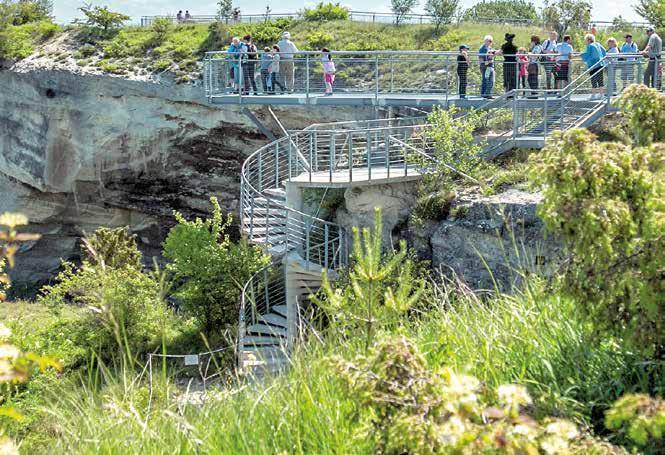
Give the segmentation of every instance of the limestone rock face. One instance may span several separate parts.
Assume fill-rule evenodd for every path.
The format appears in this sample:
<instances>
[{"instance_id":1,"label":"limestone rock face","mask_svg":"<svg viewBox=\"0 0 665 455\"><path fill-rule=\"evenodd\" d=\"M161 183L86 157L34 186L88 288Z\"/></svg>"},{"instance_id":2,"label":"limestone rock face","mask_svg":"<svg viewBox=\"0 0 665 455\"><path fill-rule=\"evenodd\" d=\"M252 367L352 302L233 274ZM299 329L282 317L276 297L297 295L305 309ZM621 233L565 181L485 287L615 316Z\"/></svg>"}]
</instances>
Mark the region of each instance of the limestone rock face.
<instances>
[{"instance_id":1,"label":"limestone rock face","mask_svg":"<svg viewBox=\"0 0 665 455\"><path fill-rule=\"evenodd\" d=\"M172 212L177 209L188 217L205 216L210 209L209 198L216 195L225 211L235 213L238 208L240 170L245 158L269 141L237 105L214 106L206 103L200 85L173 85L98 75L89 75L32 66L18 65L9 70L0 70L0 172L0 211L21 211L31 219L30 231L43 233L43 239L33 245L27 245L18 256L18 268L12 271L16 292L29 294L49 279L58 268L61 259L77 258L80 235L102 226L129 226L138 236L148 264L152 256L159 253L160 245L173 222ZM313 123L371 118L371 111L362 109L321 109L296 106L274 110L287 128L300 129ZM279 135L264 109L251 109L268 128Z\"/></svg>"},{"instance_id":2,"label":"limestone rock face","mask_svg":"<svg viewBox=\"0 0 665 455\"><path fill-rule=\"evenodd\" d=\"M561 247L554 239L544 236L542 221L536 216L536 208L542 199L542 195L511 189L502 193L487 197L471 193L460 193L453 203L452 218L430 227L431 237L430 243L432 265L444 272L454 272L473 289L499 289L509 291L513 285L519 284L523 274L533 271L547 274L550 268L558 262Z\"/></svg>"},{"instance_id":3,"label":"limestone rock face","mask_svg":"<svg viewBox=\"0 0 665 455\"><path fill-rule=\"evenodd\" d=\"M344 193L345 207L337 210L337 222L351 232L352 227L371 227L374 223L374 211L376 207L382 208L382 234L384 243L389 244L400 239L398 226L405 224L415 203L417 193L416 182L399 183L364 186L348 188ZM397 231L396 238L393 238L393 231Z\"/></svg>"}]
</instances>

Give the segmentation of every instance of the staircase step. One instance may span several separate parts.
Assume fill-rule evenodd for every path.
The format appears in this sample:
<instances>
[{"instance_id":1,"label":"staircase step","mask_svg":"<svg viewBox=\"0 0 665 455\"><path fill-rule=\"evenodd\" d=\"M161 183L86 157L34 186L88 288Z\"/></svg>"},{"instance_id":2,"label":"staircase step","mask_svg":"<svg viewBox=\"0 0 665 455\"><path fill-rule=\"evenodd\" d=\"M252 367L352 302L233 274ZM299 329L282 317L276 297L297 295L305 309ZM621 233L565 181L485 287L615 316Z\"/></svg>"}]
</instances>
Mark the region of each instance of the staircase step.
<instances>
[{"instance_id":1,"label":"staircase step","mask_svg":"<svg viewBox=\"0 0 665 455\"><path fill-rule=\"evenodd\" d=\"M280 337L287 337L287 332L285 328L259 323L253 324L247 327L247 333L254 334L266 335Z\"/></svg>"},{"instance_id":2,"label":"staircase step","mask_svg":"<svg viewBox=\"0 0 665 455\"><path fill-rule=\"evenodd\" d=\"M280 337L262 336L245 336L243 339L243 343L246 347L249 346L265 345L266 346L279 346L283 343L284 339Z\"/></svg>"},{"instance_id":3,"label":"staircase step","mask_svg":"<svg viewBox=\"0 0 665 455\"><path fill-rule=\"evenodd\" d=\"M287 317L287 306L285 305L277 305L279 306L271 307L271 311L275 313L279 314L285 317Z\"/></svg>"},{"instance_id":4,"label":"staircase step","mask_svg":"<svg viewBox=\"0 0 665 455\"><path fill-rule=\"evenodd\" d=\"M286 193L285 189L281 188L271 188L263 190L263 193L268 195L272 197L282 198L286 198Z\"/></svg>"},{"instance_id":5,"label":"staircase step","mask_svg":"<svg viewBox=\"0 0 665 455\"><path fill-rule=\"evenodd\" d=\"M263 315L258 318L262 322L275 326L286 328L288 327L288 322L286 318L280 315L271 313L269 314Z\"/></svg>"}]
</instances>

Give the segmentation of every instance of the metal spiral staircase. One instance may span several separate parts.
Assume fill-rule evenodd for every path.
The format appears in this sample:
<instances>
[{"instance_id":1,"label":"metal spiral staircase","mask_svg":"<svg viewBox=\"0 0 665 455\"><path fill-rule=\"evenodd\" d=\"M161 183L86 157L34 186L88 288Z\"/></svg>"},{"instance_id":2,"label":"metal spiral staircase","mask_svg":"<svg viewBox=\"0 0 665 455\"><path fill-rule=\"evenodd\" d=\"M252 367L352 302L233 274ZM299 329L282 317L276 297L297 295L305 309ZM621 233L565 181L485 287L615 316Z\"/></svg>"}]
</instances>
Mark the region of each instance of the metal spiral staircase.
<instances>
[{"instance_id":1,"label":"metal spiral staircase","mask_svg":"<svg viewBox=\"0 0 665 455\"><path fill-rule=\"evenodd\" d=\"M438 162L435 151L426 131L431 127L421 117L315 125L305 130L293 132L257 150L243 164L241 176L241 230L251 243L263 246L272 257L271 264L258 272L245 284L242 294L238 340L238 363L241 372L258 375L283 368L287 362L287 354L297 341L302 323L301 310L307 304L309 295L320 288L323 270L334 276L335 271L348 265L348 233L339 225L304 212L301 193L304 188L347 188L353 186L390 183L418 179ZM555 92L520 90L509 92L483 106L482 119L491 131L484 140L486 156L495 156L515 147L542 147L547 136L553 131L588 126L609 109L609 100L589 100L591 74L587 71L563 90Z\"/></svg>"}]
</instances>

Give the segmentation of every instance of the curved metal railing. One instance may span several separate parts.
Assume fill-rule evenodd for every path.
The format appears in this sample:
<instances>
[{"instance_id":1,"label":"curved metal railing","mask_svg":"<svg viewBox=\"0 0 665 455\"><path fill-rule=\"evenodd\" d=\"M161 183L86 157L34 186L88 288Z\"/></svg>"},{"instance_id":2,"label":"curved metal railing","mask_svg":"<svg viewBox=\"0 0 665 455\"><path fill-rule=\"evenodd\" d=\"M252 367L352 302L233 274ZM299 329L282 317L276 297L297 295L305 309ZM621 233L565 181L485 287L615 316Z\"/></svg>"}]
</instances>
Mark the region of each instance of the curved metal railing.
<instances>
[{"instance_id":1,"label":"curved metal railing","mask_svg":"<svg viewBox=\"0 0 665 455\"><path fill-rule=\"evenodd\" d=\"M289 182L303 186L322 187L346 187L357 181L387 180L418 175L439 164L433 141L427 132L431 127L422 116L407 118L316 124L265 145L249 156L241 168L241 229L251 243L264 246L274 258L273 263L256 274L245 284L241 299L239 341L241 347L247 325L258 321L259 317L278 305L286 305L284 265L278 260L290 252L298 252L307 267L311 264L324 269L337 269L346 266L348 255L347 234L343 227L287 205L285 184ZM541 141L553 130L561 130L580 125L593 113L606 108L616 87L610 82L607 99L591 101L585 97L592 92L593 71L587 70L562 90L542 90L520 89L514 90L486 103L481 114L484 131L480 132L486 152L498 149L520 138L538 137ZM613 60L608 58L602 62L603 70L612 79L614 75Z\"/></svg>"}]
</instances>

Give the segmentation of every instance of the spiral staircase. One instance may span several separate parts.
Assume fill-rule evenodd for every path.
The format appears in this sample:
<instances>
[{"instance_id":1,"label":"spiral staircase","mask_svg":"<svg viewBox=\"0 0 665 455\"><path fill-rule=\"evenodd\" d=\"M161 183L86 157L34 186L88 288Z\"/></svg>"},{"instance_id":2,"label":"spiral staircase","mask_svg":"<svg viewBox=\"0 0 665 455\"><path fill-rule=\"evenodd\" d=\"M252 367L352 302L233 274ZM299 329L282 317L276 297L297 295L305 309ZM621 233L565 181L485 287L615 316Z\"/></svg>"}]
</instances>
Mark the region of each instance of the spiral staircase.
<instances>
[{"instance_id":1,"label":"spiral staircase","mask_svg":"<svg viewBox=\"0 0 665 455\"><path fill-rule=\"evenodd\" d=\"M250 243L263 246L273 259L269 265L257 273L245 284L242 293L238 339L238 366L242 373L259 376L285 368L288 361L288 353L297 342L307 322L301 311L308 305L309 295L321 288L323 271L334 277L336 271L347 265L349 254L348 233L339 225L304 212L302 199L304 188L342 188L416 180L438 164L434 146L427 133L430 127L424 117L418 117L316 125L301 131L295 131L257 150L243 163L241 177L241 230ZM591 75L587 71L555 96L550 92L515 90L483 105L481 117L493 130L484 140L484 154L490 158L515 147L542 148L546 137L555 131L588 126L604 114L610 105L608 100L589 100ZM500 113L510 114L502 126L493 125Z\"/></svg>"}]
</instances>

